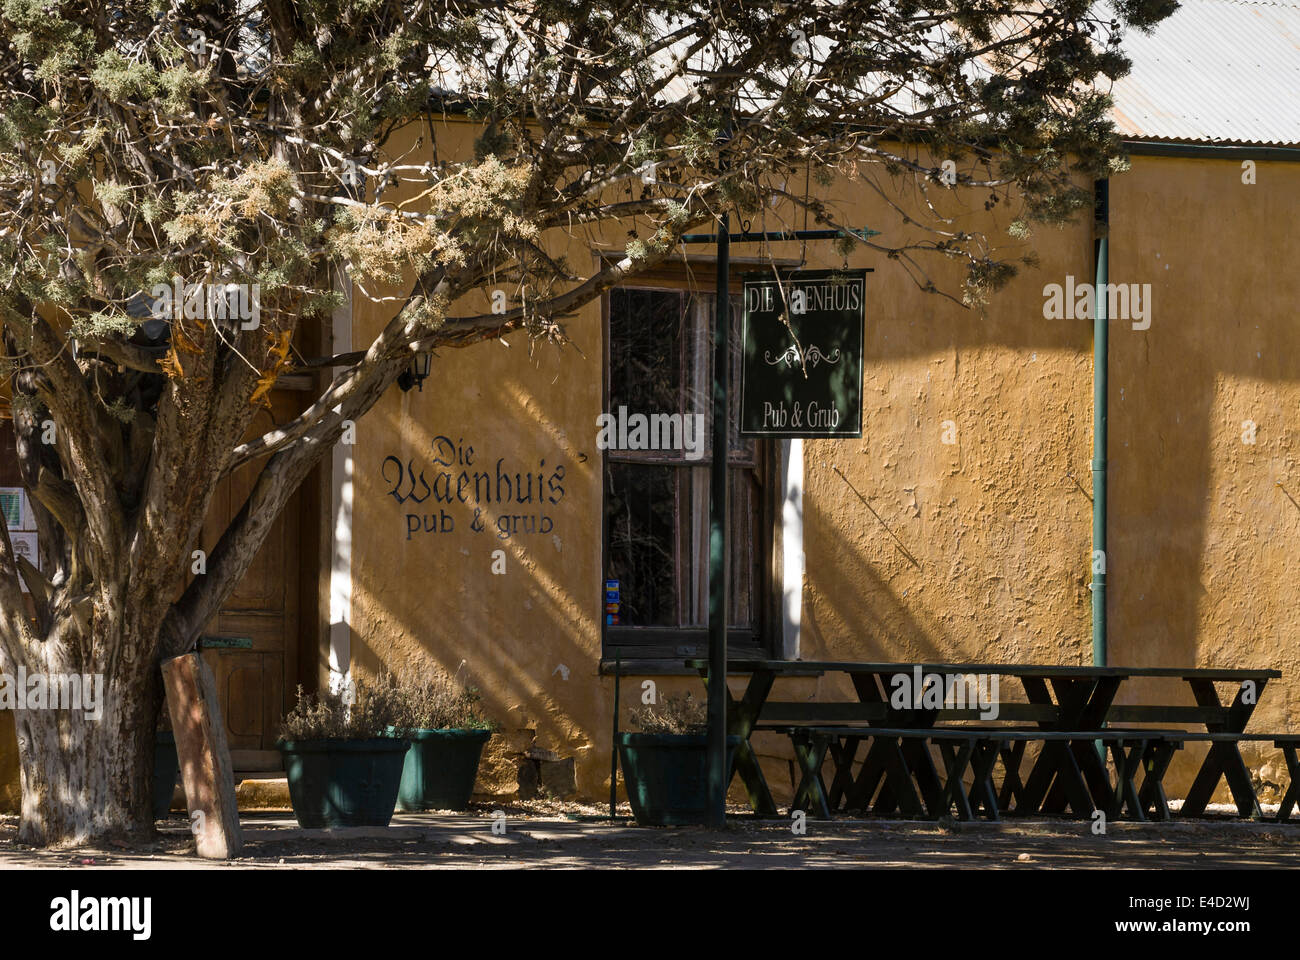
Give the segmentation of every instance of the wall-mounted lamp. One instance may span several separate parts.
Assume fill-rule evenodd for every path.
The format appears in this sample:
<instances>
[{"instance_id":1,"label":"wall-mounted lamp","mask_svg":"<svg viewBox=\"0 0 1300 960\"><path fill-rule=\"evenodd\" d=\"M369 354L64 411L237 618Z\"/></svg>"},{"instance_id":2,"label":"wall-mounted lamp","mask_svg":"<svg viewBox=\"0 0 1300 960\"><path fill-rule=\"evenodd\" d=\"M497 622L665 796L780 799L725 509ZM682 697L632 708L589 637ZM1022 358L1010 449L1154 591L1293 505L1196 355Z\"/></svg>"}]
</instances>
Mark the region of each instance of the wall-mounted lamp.
<instances>
[{"instance_id":1,"label":"wall-mounted lamp","mask_svg":"<svg viewBox=\"0 0 1300 960\"><path fill-rule=\"evenodd\" d=\"M396 381L398 386L405 392L415 387L422 393L422 381L430 376L431 362L431 355L427 353L418 353L413 356L410 364L407 369L400 374Z\"/></svg>"}]
</instances>

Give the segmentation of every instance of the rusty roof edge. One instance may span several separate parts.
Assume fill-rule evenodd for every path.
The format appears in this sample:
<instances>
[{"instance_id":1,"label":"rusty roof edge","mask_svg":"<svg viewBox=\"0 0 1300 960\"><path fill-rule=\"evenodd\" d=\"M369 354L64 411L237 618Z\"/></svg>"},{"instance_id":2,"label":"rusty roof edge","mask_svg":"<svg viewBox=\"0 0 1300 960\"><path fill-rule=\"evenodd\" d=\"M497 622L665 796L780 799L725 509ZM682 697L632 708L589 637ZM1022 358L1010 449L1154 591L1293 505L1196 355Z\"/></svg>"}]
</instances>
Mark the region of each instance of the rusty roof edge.
<instances>
[{"instance_id":1,"label":"rusty roof edge","mask_svg":"<svg viewBox=\"0 0 1300 960\"><path fill-rule=\"evenodd\" d=\"M1178 140L1125 137L1122 142L1129 154L1137 156L1158 156L1215 159L1257 159L1300 162L1300 146L1280 144L1213 142L1190 140Z\"/></svg>"}]
</instances>

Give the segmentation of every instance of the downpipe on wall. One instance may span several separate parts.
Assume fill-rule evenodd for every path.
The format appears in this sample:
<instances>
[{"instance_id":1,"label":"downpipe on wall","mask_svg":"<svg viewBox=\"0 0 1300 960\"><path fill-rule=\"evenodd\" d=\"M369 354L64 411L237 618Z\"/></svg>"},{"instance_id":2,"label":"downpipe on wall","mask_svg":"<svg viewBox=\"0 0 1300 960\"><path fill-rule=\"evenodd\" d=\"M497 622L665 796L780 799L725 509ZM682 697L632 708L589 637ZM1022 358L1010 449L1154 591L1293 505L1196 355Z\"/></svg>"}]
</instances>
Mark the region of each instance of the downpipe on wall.
<instances>
[{"instance_id":1,"label":"downpipe on wall","mask_svg":"<svg viewBox=\"0 0 1300 960\"><path fill-rule=\"evenodd\" d=\"M1104 293L1108 279L1109 204L1109 181L1104 177L1095 183L1095 291L1099 292L1094 298L1094 389L1092 478L1093 498L1093 524L1090 589L1092 593L1092 643L1093 665L1107 666L1107 551L1108 349L1108 298Z\"/></svg>"}]
</instances>

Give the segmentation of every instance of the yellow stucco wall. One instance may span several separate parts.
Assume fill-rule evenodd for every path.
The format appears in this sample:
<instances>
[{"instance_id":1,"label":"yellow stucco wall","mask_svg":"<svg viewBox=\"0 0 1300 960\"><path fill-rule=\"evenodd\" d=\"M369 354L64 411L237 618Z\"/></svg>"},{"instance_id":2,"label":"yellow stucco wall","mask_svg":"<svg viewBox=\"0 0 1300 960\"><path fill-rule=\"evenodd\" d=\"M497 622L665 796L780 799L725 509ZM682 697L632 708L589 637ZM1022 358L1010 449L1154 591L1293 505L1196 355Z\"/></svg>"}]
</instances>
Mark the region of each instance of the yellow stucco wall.
<instances>
[{"instance_id":1,"label":"yellow stucco wall","mask_svg":"<svg viewBox=\"0 0 1300 960\"><path fill-rule=\"evenodd\" d=\"M1092 229L1086 218L1066 229L1039 229L1031 242L1043 266L1025 270L980 313L921 291L899 264L865 252L849 257L848 267L869 266L863 440L805 442L803 658L1004 661L1086 664L1091 660L1090 614L1092 354L1091 321L1043 319L1044 284L1092 278ZM1155 312L1148 332L1111 326L1111 664L1279 665L1289 676L1268 690L1253 729L1287 727L1297 707L1297 616L1285 593L1295 574L1300 512L1273 483L1285 482L1300 501L1293 455L1297 333L1292 315L1295 242L1289 235L1299 167L1262 163L1260 184L1228 191L1239 170L1235 163L1140 158L1112 187L1112 281L1153 283ZM480 685L489 707L506 726L535 728L540 746L577 759L579 791L592 798L606 795L613 681L599 677L601 554L600 472L594 421L601 411L601 314L593 304L568 323L573 349L489 343L439 356L422 393L389 392L363 424L356 449L354 662L362 672L428 658ZM431 439L440 435L474 447L474 469L565 467L563 500L542 508L554 529L503 540L493 534L494 504L485 533L471 530L472 506L422 506L454 516L453 532L407 534L406 513L382 475L387 455L432 469ZM847 223L881 229L888 244L906 230L874 192L843 181L828 189ZM1018 250L1005 231L1008 215L983 211L983 196L938 196L957 228L983 231L1005 252ZM772 736L757 743L775 791L788 794L787 744ZM853 695L845 682L832 678L777 687L784 694ZM355 342L366 342L389 312L357 307ZM959 290L958 267L922 259L942 289ZM828 243L809 246L807 268L843 265ZM1189 782L1195 748L1176 762L1169 781L1175 794ZM577 262L590 262L589 237L575 233L564 250ZM1239 444L1240 421L1253 416L1262 428L1254 448ZM505 576L490 575L491 553L500 547L510 558ZM956 427L957 444L942 443L945 420ZM663 686L699 690L698 681L680 679ZM508 512L539 514L535 503ZM707 290L712 269L697 268Z\"/></svg>"},{"instance_id":2,"label":"yellow stucco wall","mask_svg":"<svg viewBox=\"0 0 1300 960\"><path fill-rule=\"evenodd\" d=\"M1300 610L1295 591L1300 572L1300 276L1294 268L1300 257L1296 228L1300 164L1258 162L1255 185L1244 185L1239 162L1146 158L1112 183L1111 278L1152 283L1154 311L1149 331L1116 322L1111 328L1110 423L1110 494L1111 656L1116 663L1145 665L1191 663L1280 669L1284 675L1261 695L1249 729L1265 732L1300 728ZM1243 745L1243 754L1251 767L1272 761L1263 778L1277 782L1285 768L1272 748ZM1190 746L1171 772L1171 788L1181 788L1206 748ZM1255 443L1243 442L1248 420L1255 424Z\"/></svg>"},{"instance_id":3,"label":"yellow stucco wall","mask_svg":"<svg viewBox=\"0 0 1300 960\"><path fill-rule=\"evenodd\" d=\"M849 258L848 267L875 267L868 279L863 439L805 442L803 658L1004 661L1085 664L1091 659L1089 580L1092 386L1091 321L1043 319L1043 285L1092 276L1092 226L1085 219L1065 229L1038 229L1030 244L1044 266L1026 270L979 312L919 290L900 264L864 251ZM1267 689L1251 729L1296 729L1300 702L1300 614L1292 597L1300 548L1300 478L1296 449L1300 386L1296 212L1300 165L1260 162L1257 185L1242 186L1236 162L1140 158L1111 187L1111 281L1152 283L1154 306L1150 330L1112 322L1110 385L1110 663L1129 665L1278 666L1286 676ZM421 392L389 391L358 427L354 458L352 661L357 672L435 662L481 688L488 710L509 729L536 729L538 746L576 759L579 791L593 799L607 795L613 681L599 676L602 562L600 453L595 446L604 350L600 307L592 304L567 323L571 347L531 347L521 338L442 352ZM532 474L532 503L482 506L485 530L476 531L474 503L403 502L412 482L387 457L412 466L435 490L445 469L454 499L460 470ZM891 244L906 230L875 192L843 181L828 189L846 223L873 226ZM1003 253L1020 248L1006 235L1007 214L983 211L983 196L939 193L938 200L957 228L984 231ZM790 795L786 743L770 736L756 742L777 797ZM353 341L367 344L394 309L356 296ZM782 683L778 695L853 696L847 684L832 678ZM597 237L575 231L549 242L587 270ZM1184 789L1202 751L1190 746L1167 778L1172 796ZM958 291L959 266L921 259L941 288ZM455 125L439 130L442 155L468 147L469 130ZM829 243L809 245L807 268L842 266ZM500 515L530 517L536 531L498 536ZM1275 761L1274 751L1246 749L1252 766ZM661 680L664 689L701 689L696 679ZM478 295L454 312L485 312L489 301ZM1254 446L1240 441L1246 419L1259 425ZM504 576L489 572L497 548L508 557ZM1126 699L1170 690L1129 687ZM946 420L956 429L956 444L942 442ZM712 270L700 265L696 273L707 290ZM798 257L797 244L773 252ZM538 503L538 473L548 496Z\"/></svg>"},{"instance_id":4,"label":"yellow stucco wall","mask_svg":"<svg viewBox=\"0 0 1300 960\"><path fill-rule=\"evenodd\" d=\"M488 711L509 729L537 729L539 742L576 761L589 790L600 784L594 769L609 762L596 733L609 728L610 711L595 679L600 649L600 463L593 424L601 402L599 309L593 307L568 328L573 344L560 351L516 339L445 351L435 359L422 391L390 390L358 425L354 472L353 603L353 665L360 673L432 660L482 689ZM465 485L466 502L439 503L440 491L419 504L399 503L393 493L397 468L390 455L436 486L439 472L450 474L448 493L454 498L460 473L488 472L494 489L498 465L513 489L520 474L528 474L532 502L500 507L495 488L481 507L482 532L472 529L476 518L472 486ZM392 314L392 305L371 305L356 297L354 344L368 344ZM440 129L439 151L449 156L468 148L470 128L455 124ZM500 537L500 517L527 517L536 532ZM478 294L452 312L485 313L491 309L486 294ZM507 573L491 575L492 552L505 550ZM572 252L586 270L593 258L584 244L574 244ZM397 490L397 497L410 493L409 474ZM418 517L420 532L408 530L408 516Z\"/></svg>"}]
</instances>

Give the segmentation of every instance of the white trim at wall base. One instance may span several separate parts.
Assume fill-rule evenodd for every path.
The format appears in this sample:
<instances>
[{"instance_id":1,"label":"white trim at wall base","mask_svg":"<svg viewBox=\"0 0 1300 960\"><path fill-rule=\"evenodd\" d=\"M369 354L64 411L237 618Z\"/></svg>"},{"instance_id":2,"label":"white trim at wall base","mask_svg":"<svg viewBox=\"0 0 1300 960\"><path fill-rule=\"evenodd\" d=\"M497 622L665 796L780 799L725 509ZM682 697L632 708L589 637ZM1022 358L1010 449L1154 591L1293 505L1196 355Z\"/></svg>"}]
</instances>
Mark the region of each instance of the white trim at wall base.
<instances>
[{"instance_id":1,"label":"white trim at wall base","mask_svg":"<svg viewBox=\"0 0 1300 960\"><path fill-rule=\"evenodd\" d=\"M804 463L802 439L781 440L781 474L783 494L781 515L783 567L782 584L782 658L789 660L799 659L800 654L801 603L804 571L803 528L803 495Z\"/></svg>"}]
</instances>

